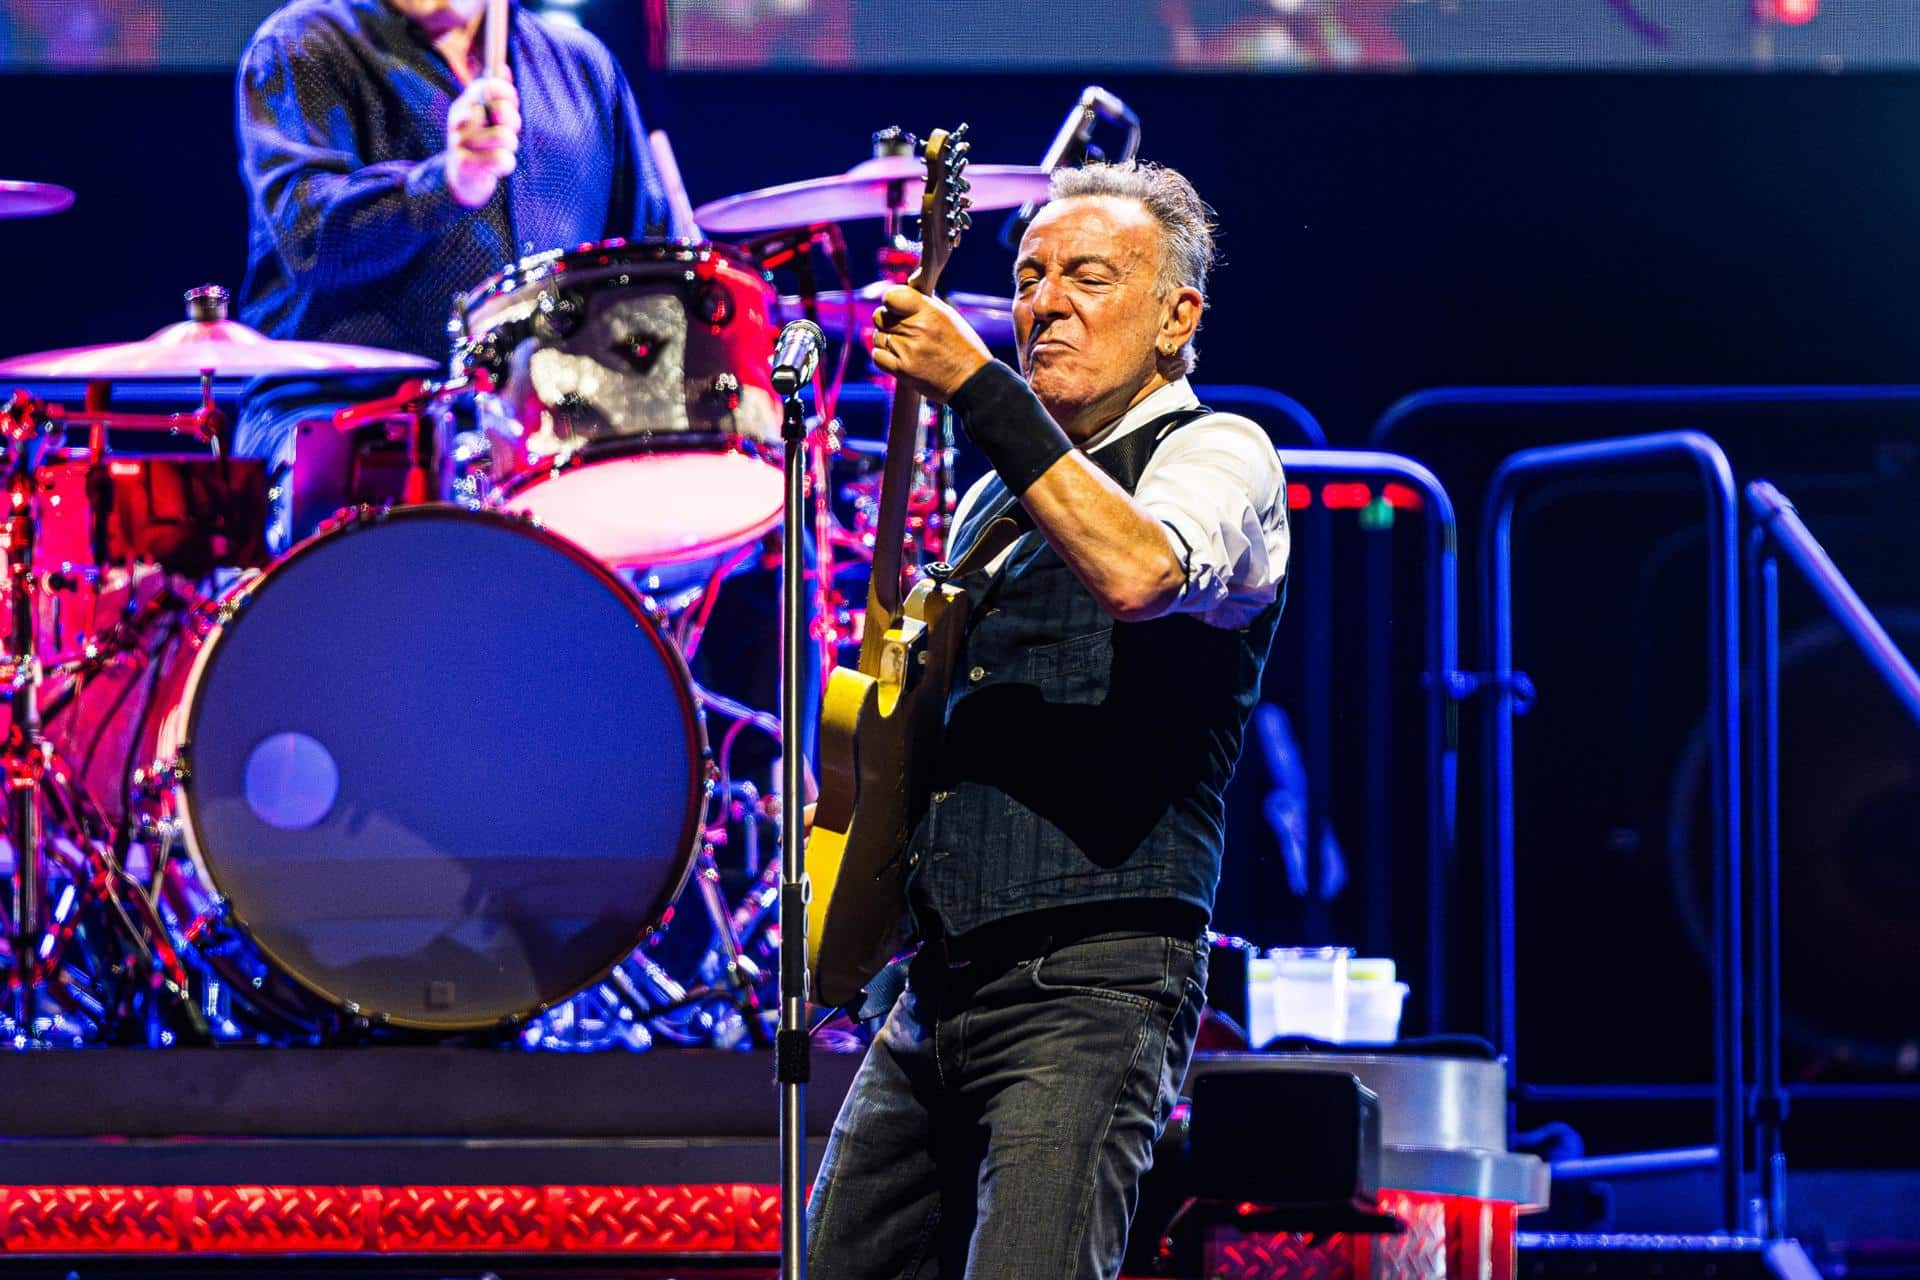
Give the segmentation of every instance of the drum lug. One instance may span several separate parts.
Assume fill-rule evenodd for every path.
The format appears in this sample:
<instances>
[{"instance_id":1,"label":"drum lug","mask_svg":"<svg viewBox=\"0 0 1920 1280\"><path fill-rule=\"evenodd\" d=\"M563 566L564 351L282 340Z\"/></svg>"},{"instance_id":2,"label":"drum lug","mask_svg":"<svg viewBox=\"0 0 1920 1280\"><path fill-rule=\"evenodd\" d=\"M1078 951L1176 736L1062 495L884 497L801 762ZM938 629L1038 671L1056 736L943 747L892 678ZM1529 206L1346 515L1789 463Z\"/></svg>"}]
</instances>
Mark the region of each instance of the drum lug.
<instances>
[{"instance_id":1,"label":"drum lug","mask_svg":"<svg viewBox=\"0 0 1920 1280\"><path fill-rule=\"evenodd\" d=\"M585 317L586 305L584 298L570 290L550 290L541 294L537 302L533 328L538 335L551 339L564 340L576 332Z\"/></svg>"},{"instance_id":2,"label":"drum lug","mask_svg":"<svg viewBox=\"0 0 1920 1280\"><path fill-rule=\"evenodd\" d=\"M321 523L316 533L327 533L352 530L360 527L383 523L392 510L391 504L362 503L341 508Z\"/></svg>"},{"instance_id":3,"label":"drum lug","mask_svg":"<svg viewBox=\"0 0 1920 1280\"><path fill-rule=\"evenodd\" d=\"M742 397L741 385L738 378L729 371L713 375L705 395L708 406L725 413L733 413L739 409Z\"/></svg>"},{"instance_id":4,"label":"drum lug","mask_svg":"<svg viewBox=\"0 0 1920 1280\"><path fill-rule=\"evenodd\" d=\"M164 799L168 794L191 780L191 770L187 762L187 749L184 745L180 751L168 760L135 771L133 780L136 791L144 798L152 800Z\"/></svg>"}]
</instances>

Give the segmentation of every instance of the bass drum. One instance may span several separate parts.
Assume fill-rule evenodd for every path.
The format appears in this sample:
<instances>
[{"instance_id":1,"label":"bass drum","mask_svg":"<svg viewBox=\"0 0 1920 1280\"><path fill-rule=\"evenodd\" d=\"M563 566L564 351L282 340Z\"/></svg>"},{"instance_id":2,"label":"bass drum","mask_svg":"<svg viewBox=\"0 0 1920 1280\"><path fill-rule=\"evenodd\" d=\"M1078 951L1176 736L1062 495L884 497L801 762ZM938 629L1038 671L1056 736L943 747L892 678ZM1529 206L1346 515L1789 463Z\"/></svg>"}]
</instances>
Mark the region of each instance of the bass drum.
<instances>
[{"instance_id":1,"label":"bass drum","mask_svg":"<svg viewBox=\"0 0 1920 1280\"><path fill-rule=\"evenodd\" d=\"M171 885L174 901L217 902L223 928L187 931L243 934L276 972L344 1012L379 1025L446 1033L511 1027L589 985L630 953L679 892L692 861L707 792L704 733L685 666L628 587L578 547L512 516L425 505L351 519L313 538L224 601L209 625L191 629L177 690L156 716L155 777L172 780L161 802L189 855Z\"/></svg>"}]
</instances>

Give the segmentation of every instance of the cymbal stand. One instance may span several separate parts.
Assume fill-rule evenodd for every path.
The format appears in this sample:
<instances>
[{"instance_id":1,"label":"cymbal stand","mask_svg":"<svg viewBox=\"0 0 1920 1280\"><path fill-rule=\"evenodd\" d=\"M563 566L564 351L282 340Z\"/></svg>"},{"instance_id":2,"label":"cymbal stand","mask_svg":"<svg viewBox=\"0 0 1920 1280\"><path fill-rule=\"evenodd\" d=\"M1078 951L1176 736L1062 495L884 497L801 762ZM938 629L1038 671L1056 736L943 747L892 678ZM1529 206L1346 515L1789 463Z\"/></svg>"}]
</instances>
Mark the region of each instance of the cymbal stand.
<instances>
[{"instance_id":1,"label":"cymbal stand","mask_svg":"<svg viewBox=\"0 0 1920 1280\"><path fill-rule=\"evenodd\" d=\"M88 426L96 465L104 459L106 426L116 425L188 432L215 445L222 416L213 403L211 371L202 375L202 404L189 414L122 414L109 409L104 385L90 386L85 410L75 412L17 390L0 408L0 458L4 458L6 503L4 529L8 603L7 645L0 672L10 686L9 729L0 759L7 794L6 832L14 854L9 930L13 964L8 979L14 1044L27 1046L39 1041L39 1000L59 939L46 932L45 887L47 799L54 752L44 734L38 694L45 675L40 647L38 601L44 585L34 574L38 535L38 467L44 443L68 425ZM96 542L102 540L105 528L95 523ZM162 985L171 986L173 975L162 972Z\"/></svg>"},{"instance_id":2,"label":"cymbal stand","mask_svg":"<svg viewBox=\"0 0 1920 1280\"><path fill-rule=\"evenodd\" d=\"M92 383L88 386L86 407L79 412L18 390L0 410L9 423L6 429L9 440L15 439L13 421L29 418L40 424L40 435L71 426L83 426L93 429L117 428L183 434L210 446L216 454L222 452L221 431L227 419L214 400L212 369L201 374L201 402L192 411L181 413L130 412L112 409L106 402L107 383ZM95 434L93 448L104 448L103 437Z\"/></svg>"},{"instance_id":3,"label":"cymbal stand","mask_svg":"<svg viewBox=\"0 0 1920 1280\"><path fill-rule=\"evenodd\" d=\"M32 411L30 401L17 394L9 404L3 425L6 480L5 532L9 619L6 668L11 688L9 732L0 757L7 793L7 833L14 855L13 891L9 924L13 963L9 981L15 1042L30 1043L35 1039L38 991L42 978L39 944L42 931L43 811L41 792L50 759L50 747L43 735L38 700L42 673L37 648L37 599L40 591L33 574L37 529L36 494L38 445L55 429L48 415Z\"/></svg>"}]
</instances>

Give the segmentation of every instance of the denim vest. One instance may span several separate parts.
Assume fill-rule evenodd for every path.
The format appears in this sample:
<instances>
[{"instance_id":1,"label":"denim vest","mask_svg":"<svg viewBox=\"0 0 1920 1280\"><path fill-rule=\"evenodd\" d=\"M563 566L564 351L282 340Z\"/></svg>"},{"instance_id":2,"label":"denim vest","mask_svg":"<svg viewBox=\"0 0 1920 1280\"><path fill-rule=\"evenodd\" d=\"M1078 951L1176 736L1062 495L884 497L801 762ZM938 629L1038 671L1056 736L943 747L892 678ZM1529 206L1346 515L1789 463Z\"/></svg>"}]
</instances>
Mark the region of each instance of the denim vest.
<instances>
[{"instance_id":1,"label":"denim vest","mask_svg":"<svg viewBox=\"0 0 1920 1280\"><path fill-rule=\"evenodd\" d=\"M921 933L956 935L1029 911L1115 899L1170 900L1210 913L1221 867L1226 787L1232 775L1284 599L1284 591L1244 629L1224 631L1187 614L1116 624L1040 534L1029 527L997 571L962 579L974 605L935 763L933 799L907 844L908 898ZM1154 448L1173 430L1206 414L1202 408L1165 415L1089 455L1131 494ZM1020 510L996 479L975 503L952 545L967 548L997 513Z\"/></svg>"}]
</instances>

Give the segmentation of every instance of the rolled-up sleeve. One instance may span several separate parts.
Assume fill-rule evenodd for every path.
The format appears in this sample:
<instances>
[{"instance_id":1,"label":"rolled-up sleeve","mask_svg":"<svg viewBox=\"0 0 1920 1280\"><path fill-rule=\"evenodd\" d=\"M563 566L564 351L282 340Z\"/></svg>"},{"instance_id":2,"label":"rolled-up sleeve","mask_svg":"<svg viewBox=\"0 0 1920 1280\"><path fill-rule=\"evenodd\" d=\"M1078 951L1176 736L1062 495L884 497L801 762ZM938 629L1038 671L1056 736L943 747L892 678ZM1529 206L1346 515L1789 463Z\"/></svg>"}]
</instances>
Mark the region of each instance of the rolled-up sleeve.
<instances>
[{"instance_id":1,"label":"rolled-up sleeve","mask_svg":"<svg viewBox=\"0 0 1920 1280\"><path fill-rule=\"evenodd\" d=\"M1134 493L1139 505L1168 529L1170 545L1186 566L1186 584L1170 612L1192 614L1211 625L1231 629L1244 626L1277 597L1287 571L1290 543L1284 474L1272 444L1259 426L1244 418L1221 413L1173 431L1155 451Z\"/></svg>"}]
</instances>

